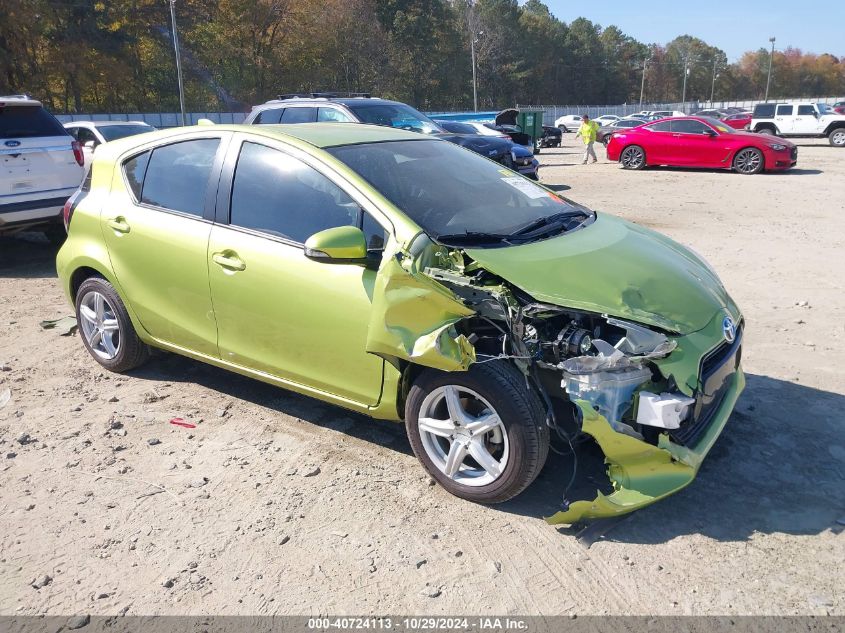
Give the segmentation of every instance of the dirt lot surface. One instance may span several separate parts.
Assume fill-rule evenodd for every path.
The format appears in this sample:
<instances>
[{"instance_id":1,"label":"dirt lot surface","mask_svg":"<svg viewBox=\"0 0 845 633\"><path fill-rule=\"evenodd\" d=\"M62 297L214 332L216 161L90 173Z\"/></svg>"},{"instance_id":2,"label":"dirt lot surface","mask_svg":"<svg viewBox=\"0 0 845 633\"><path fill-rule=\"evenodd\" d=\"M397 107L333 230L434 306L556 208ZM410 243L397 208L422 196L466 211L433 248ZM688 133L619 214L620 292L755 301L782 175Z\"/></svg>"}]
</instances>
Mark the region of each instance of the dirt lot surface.
<instances>
[{"instance_id":1,"label":"dirt lot surface","mask_svg":"<svg viewBox=\"0 0 845 633\"><path fill-rule=\"evenodd\" d=\"M788 173L755 176L663 169L629 172L606 162L582 167L573 135L565 135L564 148L541 153L543 180L578 201L656 229L694 248L713 264L744 312L748 323L743 358L749 384L729 425L690 488L613 526L600 526L590 547L570 528L556 530L541 519L555 511L571 464L560 458L551 458L539 480L518 499L499 507L479 507L452 497L429 481L411 453L402 425L377 422L185 359L164 354L129 376L103 372L84 350L79 338L41 329L38 322L71 314L56 281L51 248L36 235L0 241L0 614L321 614L325 613L528 614L845 614L845 295L845 153L820 142L801 143L798 168ZM194 430L169 424L175 416L197 424Z\"/></svg>"}]
</instances>

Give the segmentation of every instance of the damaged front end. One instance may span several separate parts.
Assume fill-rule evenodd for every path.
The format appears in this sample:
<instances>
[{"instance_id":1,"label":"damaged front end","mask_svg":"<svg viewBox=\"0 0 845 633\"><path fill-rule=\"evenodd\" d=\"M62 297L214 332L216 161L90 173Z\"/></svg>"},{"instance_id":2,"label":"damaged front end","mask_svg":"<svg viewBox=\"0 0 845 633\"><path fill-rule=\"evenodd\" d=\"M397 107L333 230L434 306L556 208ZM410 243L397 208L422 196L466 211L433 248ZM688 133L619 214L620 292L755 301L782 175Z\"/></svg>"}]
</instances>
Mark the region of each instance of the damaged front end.
<instances>
[{"instance_id":1,"label":"damaged front end","mask_svg":"<svg viewBox=\"0 0 845 633\"><path fill-rule=\"evenodd\" d=\"M516 363L546 405L548 426L571 448L580 433L592 437L604 453L612 491L590 500L568 501L564 490L563 509L547 519L552 525L625 514L658 500L688 485L725 424L745 383L740 366L742 332L741 318L730 300L713 306L712 317L701 327L677 331L655 325L656 317L648 326L604 312L537 300L474 258L470 252L437 244L420 232L405 250L395 245L385 255L373 293L373 312L366 349L399 367L408 362L448 371L465 371L472 363L505 360Z\"/></svg>"}]
</instances>

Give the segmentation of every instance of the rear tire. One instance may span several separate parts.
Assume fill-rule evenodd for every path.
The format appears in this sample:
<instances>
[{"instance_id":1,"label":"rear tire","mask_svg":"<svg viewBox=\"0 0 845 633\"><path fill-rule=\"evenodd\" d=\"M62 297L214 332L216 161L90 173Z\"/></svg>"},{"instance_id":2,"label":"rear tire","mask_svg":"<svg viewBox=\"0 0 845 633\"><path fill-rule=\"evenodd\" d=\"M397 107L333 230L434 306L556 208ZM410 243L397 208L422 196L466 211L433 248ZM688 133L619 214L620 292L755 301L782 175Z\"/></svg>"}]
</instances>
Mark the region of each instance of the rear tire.
<instances>
[{"instance_id":1,"label":"rear tire","mask_svg":"<svg viewBox=\"0 0 845 633\"><path fill-rule=\"evenodd\" d=\"M558 129L560 129L562 133L566 133L569 131L565 125L560 125L559 124Z\"/></svg>"},{"instance_id":2,"label":"rear tire","mask_svg":"<svg viewBox=\"0 0 845 633\"><path fill-rule=\"evenodd\" d=\"M451 494L473 502L491 504L504 502L519 494L533 482L545 463L549 448L549 430L538 394L527 387L524 375L510 362L497 361L472 365L467 372L445 372L428 369L422 372L411 388L406 403L406 429L413 451L430 475ZM497 425L485 431L481 424ZM473 435L473 424L478 431Z\"/></svg>"},{"instance_id":3,"label":"rear tire","mask_svg":"<svg viewBox=\"0 0 845 633\"><path fill-rule=\"evenodd\" d=\"M775 129L771 127L767 126L756 129L758 130L755 131L760 134L764 134L768 135L777 136L777 133Z\"/></svg>"},{"instance_id":4,"label":"rear tire","mask_svg":"<svg viewBox=\"0 0 845 633\"><path fill-rule=\"evenodd\" d=\"M621 153L619 160L624 169L637 170L643 169L646 165L646 157L644 149L637 145L631 145L624 148Z\"/></svg>"},{"instance_id":5,"label":"rear tire","mask_svg":"<svg viewBox=\"0 0 845 633\"><path fill-rule=\"evenodd\" d=\"M845 147L845 128L837 128L832 130L828 137L829 142L831 146L838 147Z\"/></svg>"},{"instance_id":6,"label":"rear tire","mask_svg":"<svg viewBox=\"0 0 845 633\"><path fill-rule=\"evenodd\" d=\"M140 366L149 358L150 349L137 335L123 301L109 282L101 277L90 277L80 284L75 300L76 315L80 336L86 348L94 359L108 370L119 373L128 371Z\"/></svg>"}]
</instances>

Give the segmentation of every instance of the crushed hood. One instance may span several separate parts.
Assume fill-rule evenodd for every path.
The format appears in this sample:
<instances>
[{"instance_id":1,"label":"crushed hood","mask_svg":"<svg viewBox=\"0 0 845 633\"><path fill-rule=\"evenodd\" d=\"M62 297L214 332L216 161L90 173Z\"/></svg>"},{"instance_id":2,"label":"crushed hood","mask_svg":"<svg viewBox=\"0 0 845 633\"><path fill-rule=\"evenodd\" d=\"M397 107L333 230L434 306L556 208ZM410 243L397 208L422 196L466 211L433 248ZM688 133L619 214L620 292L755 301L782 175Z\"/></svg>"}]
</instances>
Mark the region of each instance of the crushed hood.
<instances>
[{"instance_id":1,"label":"crushed hood","mask_svg":"<svg viewBox=\"0 0 845 633\"><path fill-rule=\"evenodd\" d=\"M682 334L688 334L704 328L717 312L724 309L737 314L736 308L719 280L695 254L668 238L650 230L609 215L600 214L592 224L561 236L528 244L503 248L467 249L466 253L481 266L511 283L539 301L565 307L606 314L647 324Z\"/></svg>"}]
</instances>

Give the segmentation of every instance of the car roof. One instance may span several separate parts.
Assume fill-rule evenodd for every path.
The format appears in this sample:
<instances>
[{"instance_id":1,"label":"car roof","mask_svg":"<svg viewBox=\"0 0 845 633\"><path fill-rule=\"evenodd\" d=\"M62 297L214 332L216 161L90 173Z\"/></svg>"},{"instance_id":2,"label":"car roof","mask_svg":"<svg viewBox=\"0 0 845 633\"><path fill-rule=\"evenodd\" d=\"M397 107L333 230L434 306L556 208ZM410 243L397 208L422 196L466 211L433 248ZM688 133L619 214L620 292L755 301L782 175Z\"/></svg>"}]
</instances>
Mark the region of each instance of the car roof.
<instances>
[{"instance_id":1,"label":"car roof","mask_svg":"<svg viewBox=\"0 0 845 633\"><path fill-rule=\"evenodd\" d=\"M364 103L370 105L378 105L382 104L397 105L408 105L404 103L380 98L366 97L333 97L329 98L325 97L292 97L288 98L270 100L256 107L263 109L268 106L276 107L280 106L289 105L325 106L327 104L356 105Z\"/></svg>"},{"instance_id":2,"label":"car roof","mask_svg":"<svg viewBox=\"0 0 845 633\"><path fill-rule=\"evenodd\" d=\"M65 127L79 126L82 125L97 127L105 127L131 125L144 125L152 127L147 123L143 121L72 121L64 124Z\"/></svg>"},{"instance_id":3,"label":"car roof","mask_svg":"<svg viewBox=\"0 0 845 633\"><path fill-rule=\"evenodd\" d=\"M0 96L0 104L7 106L15 105L30 106L42 106L41 102L26 95L17 94L19 95L6 95Z\"/></svg>"},{"instance_id":4,"label":"car roof","mask_svg":"<svg viewBox=\"0 0 845 633\"><path fill-rule=\"evenodd\" d=\"M210 125L181 127L147 133L143 135L129 137L109 142L104 146L114 157L139 145L160 141L165 141L189 133L235 132L278 139L284 141L298 141L319 148L366 143L409 140L428 140L440 142L437 138L419 133L381 126L357 123L324 122L316 123L261 125Z\"/></svg>"}]
</instances>

